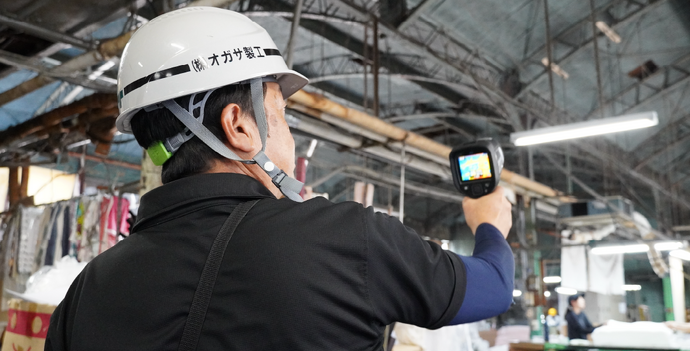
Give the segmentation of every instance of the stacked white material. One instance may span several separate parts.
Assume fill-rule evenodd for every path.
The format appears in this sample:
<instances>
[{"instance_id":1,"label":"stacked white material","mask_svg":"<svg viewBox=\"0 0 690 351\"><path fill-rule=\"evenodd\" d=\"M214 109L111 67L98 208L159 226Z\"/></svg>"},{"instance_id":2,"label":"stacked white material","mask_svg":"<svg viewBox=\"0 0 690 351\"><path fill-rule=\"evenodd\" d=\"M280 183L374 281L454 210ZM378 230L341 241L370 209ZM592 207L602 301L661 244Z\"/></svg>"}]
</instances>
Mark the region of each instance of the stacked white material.
<instances>
[{"instance_id":1,"label":"stacked white material","mask_svg":"<svg viewBox=\"0 0 690 351\"><path fill-rule=\"evenodd\" d=\"M476 323L448 326L434 330L430 330L411 325L400 323L396 323L394 328L395 336L398 342L394 350L397 351L399 346L403 345L410 346L417 346L418 350L429 351L489 351L489 343L479 337L479 335Z\"/></svg>"},{"instance_id":2,"label":"stacked white material","mask_svg":"<svg viewBox=\"0 0 690 351\"><path fill-rule=\"evenodd\" d=\"M629 323L613 321L609 321L607 325L596 329L592 334L592 338L594 346L625 347L656 349L678 349L678 344L677 340L672 330L662 323L648 322L637 322Z\"/></svg>"},{"instance_id":3,"label":"stacked white material","mask_svg":"<svg viewBox=\"0 0 690 351\"><path fill-rule=\"evenodd\" d=\"M83 262L78 262L73 257L65 256L53 266L46 266L41 269L32 275L27 282L27 288L24 294L8 290L7 292L26 301L50 305L58 305L66 295L67 292L72 283L87 264Z\"/></svg>"}]
</instances>

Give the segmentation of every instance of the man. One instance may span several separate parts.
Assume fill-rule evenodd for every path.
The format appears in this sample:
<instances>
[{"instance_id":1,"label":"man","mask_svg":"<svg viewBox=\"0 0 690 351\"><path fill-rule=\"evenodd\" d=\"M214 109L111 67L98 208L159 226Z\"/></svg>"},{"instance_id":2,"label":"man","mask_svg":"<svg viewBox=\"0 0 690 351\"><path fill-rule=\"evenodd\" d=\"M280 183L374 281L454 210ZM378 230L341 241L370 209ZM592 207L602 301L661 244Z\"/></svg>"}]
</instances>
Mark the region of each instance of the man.
<instances>
[{"instance_id":1,"label":"man","mask_svg":"<svg viewBox=\"0 0 690 351\"><path fill-rule=\"evenodd\" d=\"M424 240L397 220L352 202L334 204L322 198L299 202L300 183L290 177L294 171L294 142L285 119L285 99L308 82L302 75L288 69L267 32L248 18L230 11L210 8L188 8L165 14L144 25L132 37L123 54L118 80L120 112L117 122L118 130L132 133L156 163L162 164L163 185L142 197L137 221L129 237L93 260L78 277L52 317L45 348L49 350L380 350L385 326L397 321L432 328L474 321L504 312L512 301L514 264L511 250L505 239L511 226L511 208L500 189L478 200L463 200L464 215L477 240L473 257L461 257Z\"/></svg>"},{"instance_id":2,"label":"man","mask_svg":"<svg viewBox=\"0 0 690 351\"><path fill-rule=\"evenodd\" d=\"M595 327L591 324L584 312L586 305L584 297L584 293L570 296L568 299L569 307L566 313L565 318L568 324L568 335L569 339L583 339L587 340L587 336L593 332L599 326Z\"/></svg>"}]
</instances>

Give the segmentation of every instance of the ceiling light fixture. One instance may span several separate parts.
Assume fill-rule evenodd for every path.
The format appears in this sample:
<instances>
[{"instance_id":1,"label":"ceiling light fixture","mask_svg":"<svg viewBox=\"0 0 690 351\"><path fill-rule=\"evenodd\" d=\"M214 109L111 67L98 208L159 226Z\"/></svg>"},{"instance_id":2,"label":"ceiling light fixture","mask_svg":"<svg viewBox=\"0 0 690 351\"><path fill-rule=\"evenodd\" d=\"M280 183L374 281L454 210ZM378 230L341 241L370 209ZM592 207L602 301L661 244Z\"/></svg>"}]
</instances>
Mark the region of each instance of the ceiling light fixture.
<instances>
[{"instance_id":1,"label":"ceiling light fixture","mask_svg":"<svg viewBox=\"0 0 690 351\"><path fill-rule=\"evenodd\" d=\"M560 283L562 280L563 279L559 276L547 276L543 278L543 282L547 284L553 284Z\"/></svg>"},{"instance_id":2,"label":"ceiling light fixture","mask_svg":"<svg viewBox=\"0 0 690 351\"><path fill-rule=\"evenodd\" d=\"M551 292L549 291L544 291L544 296L548 298L549 297L551 296Z\"/></svg>"},{"instance_id":3,"label":"ceiling light fixture","mask_svg":"<svg viewBox=\"0 0 690 351\"><path fill-rule=\"evenodd\" d=\"M654 244L654 248L659 251L669 251L673 250L682 249L685 245L681 242L676 241L672 242L663 242Z\"/></svg>"},{"instance_id":4,"label":"ceiling light fixture","mask_svg":"<svg viewBox=\"0 0 690 351\"><path fill-rule=\"evenodd\" d=\"M602 21L597 21L595 24L597 28L603 32L612 42L617 43L617 44L621 42L621 37L610 27L604 22Z\"/></svg>"},{"instance_id":5,"label":"ceiling light fixture","mask_svg":"<svg viewBox=\"0 0 690 351\"><path fill-rule=\"evenodd\" d=\"M631 284L625 284L627 285L623 285L623 290L628 291L637 291L641 290L641 285Z\"/></svg>"},{"instance_id":6,"label":"ceiling light fixture","mask_svg":"<svg viewBox=\"0 0 690 351\"><path fill-rule=\"evenodd\" d=\"M545 67L549 67L550 66L551 70L556 74L566 80L569 78L569 74L565 71L558 65L554 63L550 65L549 64L549 59L546 57L544 57L541 62Z\"/></svg>"},{"instance_id":7,"label":"ceiling light fixture","mask_svg":"<svg viewBox=\"0 0 690 351\"><path fill-rule=\"evenodd\" d=\"M609 255L614 254L637 253L649 252L649 245L645 244L635 244L631 245L627 245L605 246L594 247L590 252L595 255Z\"/></svg>"},{"instance_id":8,"label":"ceiling light fixture","mask_svg":"<svg viewBox=\"0 0 690 351\"><path fill-rule=\"evenodd\" d=\"M690 261L690 252L689 252L686 250L674 250L670 252L669 251L669 255L683 260Z\"/></svg>"},{"instance_id":9,"label":"ceiling light fixture","mask_svg":"<svg viewBox=\"0 0 690 351\"><path fill-rule=\"evenodd\" d=\"M565 295L573 295L577 294L578 291L575 289L563 287L559 287L555 288L555 290L558 294Z\"/></svg>"},{"instance_id":10,"label":"ceiling light fixture","mask_svg":"<svg viewBox=\"0 0 690 351\"><path fill-rule=\"evenodd\" d=\"M621 254L630 253L641 253L649 251L649 245L645 244L631 244L627 245L621 245L599 246L592 249L591 253L597 255ZM676 250L680 249L684 247L684 243L677 241L672 241L670 242L662 242L654 244L654 249L658 251L667 251Z\"/></svg>"},{"instance_id":11,"label":"ceiling light fixture","mask_svg":"<svg viewBox=\"0 0 690 351\"><path fill-rule=\"evenodd\" d=\"M549 127L514 133L510 135L511 141L517 146L524 146L566 140L613 133L650 127L658 124L658 117L656 111L648 112L601 119L556 126Z\"/></svg>"},{"instance_id":12,"label":"ceiling light fixture","mask_svg":"<svg viewBox=\"0 0 690 351\"><path fill-rule=\"evenodd\" d=\"M522 291L518 290L513 290L513 297L518 297L522 295Z\"/></svg>"},{"instance_id":13,"label":"ceiling light fixture","mask_svg":"<svg viewBox=\"0 0 690 351\"><path fill-rule=\"evenodd\" d=\"M318 142L317 139L312 139L312 140L308 149L307 154L307 158L311 158L316 148Z\"/></svg>"}]
</instances>

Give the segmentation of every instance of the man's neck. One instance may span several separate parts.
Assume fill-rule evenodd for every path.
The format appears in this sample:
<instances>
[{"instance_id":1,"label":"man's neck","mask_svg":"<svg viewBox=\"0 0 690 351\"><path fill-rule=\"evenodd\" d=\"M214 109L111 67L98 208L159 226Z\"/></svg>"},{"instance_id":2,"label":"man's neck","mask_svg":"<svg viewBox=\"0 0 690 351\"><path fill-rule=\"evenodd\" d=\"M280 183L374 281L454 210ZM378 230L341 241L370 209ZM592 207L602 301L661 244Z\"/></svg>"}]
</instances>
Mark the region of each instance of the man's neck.
<instances>
[{"instance_id":1,"label":"man's neck","mask_svg":"<svg viewBox=\"0 0 690 351\"><path fill-rule=\"evenodd\" d=\"M580 314L582 311L583 310L579 307L575 306L572 307L574 313L576 314Z\"/></svg>"},{"instance_id":2,"label":"man's neck","mask_svg":"<svg viewBox=\"0 0 690 351\"><path fill-rule=\"evenodd\" d=\"M278 198L284 197L280 191L272 182L271 178L258 165L252 164L245 164L237 161L227 160L217 161L214 164L206 173L235 173L247 175L255 179L261 183Z\"/></svg>"}]
</instances>

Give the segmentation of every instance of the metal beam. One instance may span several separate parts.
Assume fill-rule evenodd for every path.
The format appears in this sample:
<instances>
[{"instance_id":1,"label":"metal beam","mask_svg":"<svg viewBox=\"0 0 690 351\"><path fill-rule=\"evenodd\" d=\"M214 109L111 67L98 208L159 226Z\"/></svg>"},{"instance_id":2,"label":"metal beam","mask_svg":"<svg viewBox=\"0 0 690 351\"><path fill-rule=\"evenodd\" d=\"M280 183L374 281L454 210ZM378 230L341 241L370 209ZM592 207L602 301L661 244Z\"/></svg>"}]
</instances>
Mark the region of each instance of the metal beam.
<instances>
[{"instance_id":1,"label":"metal beam","mask_svg":"<svg viewBox=\"0 0 690 351\"><path fill-rule=\"evenodd\" d=\"M297 0L293 17L292 24L286 51L287 59L286 63L289 69L293 68L294 59L294 55L295 41L297 34L301 17L304 0Z\"/></svg>"},{"instance_id":2,"label":"metal beam","mask_svg":"<svg viewBox=\"0 0 690 351\"><path fill-rule=\"evenodd\" d=\"M661 129L652 135L648 137L641 143L632 151L629 153L633 154L638 154L644 149L652 146L658 143L661 135L670 131L674 131L685 122L690 120L690 114L681 117L672 122L669 123Z\"/></svg>"},{"instance_id":3,"label":"metal beam","mask_svg":"<svg viewBox=\"0 0 690 351\"><path fill-rule=\"evenodd\" d=\"M76 37L53 30L47 29L37 25L24 21L19 20L0 14L0 23L1 23L15 29L37 37L56 42L68 44L74 47L86 50L91 50L96 49L96 43L83 40Z\"/></svg>"},{"instance_id":4,"label":"metal beam","mask_svg":"<svg viewBox=\"0 0 690 351\"><path fill-rule=\"evenodd\" d=\"M115 86L111 84L99 84L98 82L88 79L88 77L71 74L65 72L61 72L55 69L51 69L43 65L39 59L31 58L9 52L8 51L0 50L0 63L23 69L34 71L44 76L65 81L73 84L80 85L93 90L103 92L115 92Z\"/></svg>"},{"instance_id":5,"label":"metal beam","mask_svg":"<svg viewBox=\"0 0 690 351\"><path fill-rule=\"evenodd\" d=\"M358 26L362 26L364 22L356 20L329 15L317 13L307 13L303 12L300 16L301 19L309 19L318 21L351 25ZM288 19L294 19L294 13L285 11L247 11L241 13L244 15L250 17L282 17Z\"/></svg>"},{"instance_id":6,"label":"metal beam","mask_svg":"<svg viewBox=\"0 0 690 351\"><path fill-rule=\"evenodd\" d=\"M349 34L318 19L309 18L308 13L313 13L307 6L319 6L313 2L310 4L305 4L305 10L302 15L300 26L312 32L321 36L327 40L348 50L362 57L364 50L365 43ZM384 52L380 52L380 61L382 65L387 67L389 71L412 75L425 76L425 75L420 65L412 65L404 61L402 57ZM423 88L442 96L448 100L457 103L468 98L464 93L460 93L455 90L420 81L415 83ZM284 2L272 2L280 11L291 9L291 5ZM381 30L387 28L381 22ZM372 52L371 46L369 46L367 51ZM470 88L465 93L472 93ZM286 13L284 12L272 12L280 14ZM331 13L328 17L334 17ZM355 19L353 23L359 20Z\"/></svg>"},{"instance_id":7,"label":"metal beam","mask_svg":"<svg viewBox=\"0 0 690 351\"><path fill-rule=\"evenodd\" d=\"M666 187L653 180L649 177L635 170L631 167L621 161L619 157L608 155L589 143L579 143L578 147L611 166L617 168L621 172L642 183L658 191L666 196L673 201L689 209L690 209L690 203L688 200L684 199Z\"/></svg>"},{"instance_id":8,"label":"metal beam","mask_svg":"<svg viewBox=\"0 0 690 351\"><path fill-rule=\"evenodd\" d=\"M398 25L398 30L402 31L415 21L429 8L439 2L439 0L424 0L413 9L411 13L403 22Z\"/></svg>"},{"instance_id":9,"label":"metal beam","mask_svg":"<svg viewBox=\"0 0 690 351\"><path fill-rule=\"evenodd\" d=\"M444 41L438 45L432 45L419 37L413 37L411 33L417 29L417 25L411 27L404 33L385 23L381 23L381 33L399 42L412 51L425 55L427 63L443 69L447 77L453 77L453 80L473 88L462 90L462 94L478 101L483 101L491 105L503 114L507 116L516 129L521 129L513 106L519 104L498 88L496 84L501 73L492 68L490 64L480 57L476 56L476 52L449 36L440 28L431 29L434 41ZM371 15L366 8L349 0L334 0L334 4L339 10L355 16L357 20L366 21ZM317 34L328 37L330 30L319 26ZM422 75L432 77L440 73L437 71L432 74L422 74L393 70L401 73ZM384 57L385 53L381 53L382 57L381 62L388 63ZM342 41L328 39L343 46ZM358 49L357 53L361 54L362 51ZM349 42L355 38L350 37ZM313 6L318 6L315 1Z\"/></svg>"},{"instance_id":10,"label":"metal beam","mask_svg":"<svg viewBox=\"0 0 690 351\"><path fill-rule=\"evenodd\" d=\"M458 90L465 89L470 87L461 83L456 83L441 79L422 76L418 75L400 74L394 73L396 74L389 74L385 75L393 78L398 78L414 82L425 82L434 83L457 89ZM309 78L310 83L317 83L325 81L346 79L351 78L363 78L364 72L359 73L352 73L317 77ZM456 100L454 104L458 103Z\"/></svg>"},{"instance_id":11,"label":"metal beam","mask_svg":"<svg viewBox=\"0 0 690 351\"><path fill-rule=\"evenodd\" d=\"M646 86L652 80L656 78L667 74L669 70L675 69L682 73L689 75L675 67L680 64L681 64L690 59L690 54L688 54L679 58L672 63L659 69L655 72L627 87L605 102L604 106L608 106L613 103L617 103L624 104L623 97L628 94L634 91L639 91L640 87ZM587 114L586 119L590 118L600 111L601 106L598 106ZM636 107L634 104L632 108Z\"/></svg>"},{"instance_id":12,"label":"metal beam","mask_svg":"<svg viewBox=\"0 0 690 351\"><path fill-rule=\"evenodd\" d=\"M688 173L681 177L680 179L673 183L671 187L674 188L683 184L685 181L690 180L690 173Z\"/></svg>"},{"instance_id":13,"label":"metal beam","mask_svg":"<svg viewBox=\"0 0 690 351\"><path fill-rule=\"evenodd\" d=\"M648 4L643 4L636 2L640 7L619 20L615 23L609 25L613 30L618 29L655 9L668 0L648 0ZM572 45L568 51L558 59L554 58L554 63L562 67L574 59L579 53L593 45L594 40L603 36L602 32L594 37L589 37L581 42ZM565 37L581 29L581 27L589 24L590 20L589 14L588 16L557 35L553 40L554 42L567 43ZM547 75L544 71L540 71L537 76L530 81L516 97L521 98L527 92L534 89L536 85L540 84ZM542 61L540 57L545 47L540 47L527 59L522 62L521 66L524 67L529 64ZM623 3L623 1L616 1L600 8L596 10L597 14L607 11L619 4Z\"/></svg>"},{"instance_id":14,"label":"metal beam","mask_svg":"<svg viewBox=\"0 0 690 351\"><path fill-rule=\"evenodd\" d=\"M621 114L624 114L640 107L648 104L655 101L659 98L662 98L673 92L677 89L683 87L686 83L690 83L690 74L688 76L658 91L637 104L628 108L624 110Z\"/></svg>"},{"instance_id":15,"label":"metal beam","mask_svg":"<svg viewBox=\"0 0 690 351\"><path fill-rule=\"evenodd\" d=\"M634 168L637 172L643 167L656 158L684 143L690 139L690 134L687 134L679 139L675 140L671 143L668 144L661 149L657 151L646 157L637 164Z\"/></svg>"}]
</instances>

